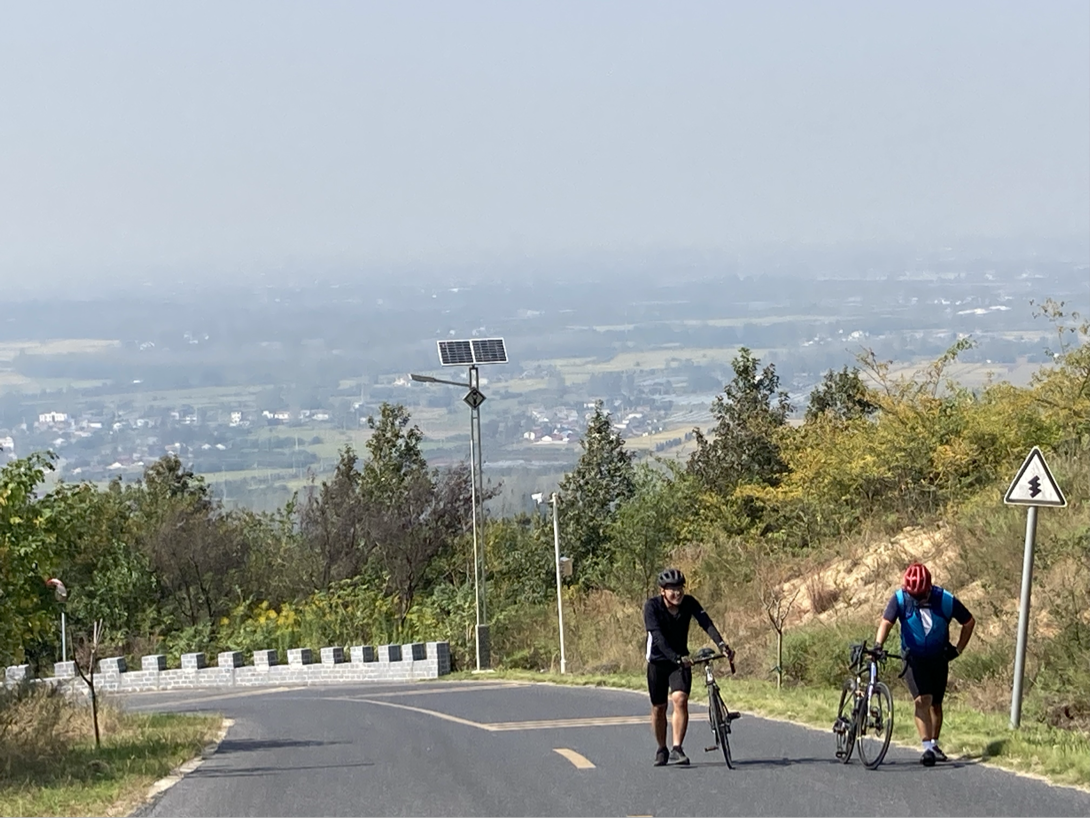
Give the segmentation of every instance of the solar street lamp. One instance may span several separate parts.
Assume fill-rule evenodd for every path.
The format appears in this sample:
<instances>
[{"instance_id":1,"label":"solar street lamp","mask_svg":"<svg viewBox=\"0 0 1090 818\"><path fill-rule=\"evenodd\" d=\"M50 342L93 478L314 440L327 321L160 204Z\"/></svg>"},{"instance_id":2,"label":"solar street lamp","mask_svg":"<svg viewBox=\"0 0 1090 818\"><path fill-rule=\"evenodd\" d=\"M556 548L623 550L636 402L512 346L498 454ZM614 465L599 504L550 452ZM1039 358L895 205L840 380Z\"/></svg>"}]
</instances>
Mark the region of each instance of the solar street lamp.
<instances>
[{"instance_id":1,"label":"solar street lamp","mask_svg":"<svg viewBox=\"0 0 1090 818\"><path fill-rule=\"evenodd\" d=\"M489 628L487 619L485 571L483 557L483 544L480 540L480 531L483 527L483 486L480 421L480 407L486 398L479 388L479 365L508 363L504 342L502 338L443 340L437 342L441 366L468 366L468 382L451 381L426 375L410 374L412 381L460 386L469 389L463 399L470 408L470 452L475 608L476 623L475 634L476 671L487 670L490 666Z\"/></svg>"}]
</instances>

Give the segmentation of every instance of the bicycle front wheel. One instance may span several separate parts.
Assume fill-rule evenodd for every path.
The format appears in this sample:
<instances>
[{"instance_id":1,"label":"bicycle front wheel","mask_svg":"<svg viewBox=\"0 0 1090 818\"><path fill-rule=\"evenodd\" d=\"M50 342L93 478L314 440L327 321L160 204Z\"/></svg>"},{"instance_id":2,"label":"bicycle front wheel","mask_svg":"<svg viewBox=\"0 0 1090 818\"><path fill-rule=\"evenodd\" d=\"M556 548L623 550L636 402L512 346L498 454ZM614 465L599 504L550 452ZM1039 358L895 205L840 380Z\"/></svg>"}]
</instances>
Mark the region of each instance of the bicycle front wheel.
<instances>
[{"instance_id":1,"label":"bicycle front wheel","mask_svg":"<svg viewBox=\"0 0 1090 818\"><path fill-rule=\"evenodd\" d=\"M844 765L849 762L854 748L856 737L856 725L854 709L857 684L855 678L849 678L843 683L837 717L833 728L836 741L836 756Z\"/></svg>"},{"instance_id":2,"label":"bicycle front wheel","mask_svg":"<svg viewBox=\"0 0 1090 818\"><path fill-rule=\"evenodd\" d=\"M733 769L732 759L729 741L730 725L728 711L717 688L715 689L711 698L715 701L715 710L718 717L715 722L714 729L717 735L717 739L723 754L726 765L729 769Z\"/></svg>"},{"instance_id":3,"label":"bicycle front wheel","mask_svg":"<svg viewBox=\"0 0 1090 818\"><path fill-rule=\"evenodd\" d=\"M882 682L876 682L861 712L856 741L859 757L866 767L873 770L881 764L890 744L893 725L893 702L891 694L886 684Z\"/></svg>"}]
</instances>

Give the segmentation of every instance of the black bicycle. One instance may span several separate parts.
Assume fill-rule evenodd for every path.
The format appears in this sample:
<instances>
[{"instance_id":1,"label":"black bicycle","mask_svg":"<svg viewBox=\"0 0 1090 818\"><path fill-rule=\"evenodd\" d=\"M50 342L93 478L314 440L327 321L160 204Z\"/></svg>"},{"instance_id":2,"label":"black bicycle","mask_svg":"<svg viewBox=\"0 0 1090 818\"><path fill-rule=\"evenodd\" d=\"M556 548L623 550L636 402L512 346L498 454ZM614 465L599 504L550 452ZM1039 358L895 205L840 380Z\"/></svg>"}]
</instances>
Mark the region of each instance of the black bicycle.
<instances>
[{"instance_id":1,"label":"black bicycle","mask_svg":"<svg viewBox=\"0 0 1090 818\"><path fill-rule=\"evenodd\" d=\"M889 655L881 647L867 648L867 642L851 645L849 655L851 676L843 683L838 713L833 729L836 739L836 757L844 764L849 763L854 747L860 760L869 769L876 769L882 762L890 744L894 718L892 697L888 686L878 679L879 665L884 664Z\"/></svg>"},{"instance_id":2,"label":"black bicycle","mask_svg":"<svg viewBox=\"0 0 1090 818\"><path fill-rule=\"evenodd\" d=\"M715 744L705 748L705 752L712 752L718 748L722 750L727 767L733 769L729 738L731 731L731 722L741 717L741 713L729 711L724 702L712 668L712 662L719 659L727 658L725 654L717 653L709 648L703 648L691 657L692 665L703 665L708 698L708 710L711 729ZM731 674L735 673L734 659L729 659Z\"/></svg>"}]
</instances>

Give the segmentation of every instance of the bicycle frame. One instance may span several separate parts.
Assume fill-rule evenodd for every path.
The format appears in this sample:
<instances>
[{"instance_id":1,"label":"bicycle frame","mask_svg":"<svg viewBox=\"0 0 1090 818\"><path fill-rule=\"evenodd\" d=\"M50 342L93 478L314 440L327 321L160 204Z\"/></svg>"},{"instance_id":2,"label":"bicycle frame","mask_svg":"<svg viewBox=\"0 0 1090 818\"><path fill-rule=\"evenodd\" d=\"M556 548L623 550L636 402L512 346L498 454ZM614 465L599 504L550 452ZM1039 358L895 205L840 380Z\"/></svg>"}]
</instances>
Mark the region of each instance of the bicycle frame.
<instances>
[{"instance_id":1,"label":"bicycle frame","mask_svg":"<svg viewBox=\"0 0 1090 818\"><path fill-rule=\"evenodd\" d=\"M712 660L726 657L722 654L717 655L705 655L693 660L693 664L704 664L703 670L708 699L708 708L711 731L715 743L710 747L705 747L705 752L711 752L717 749L722 750L727 767L732 770L733 766L729 742L730 722L741 714L733 714L728 711L720 693L720 689L712 667ZM734 671L733 661L731 661L731 670Z\"/></svg>"},{"instance_id":2,"label":"bicycle frame","mask_svg":"<svg viewBox=\"0 0 1090 818\"><path fill-rule=\"evenodd\" d=\"M705 663L704 670L705 680L705 684L709 689L713 688L718 690L718 684L715 679L711 665L711 661Z\"/></svg>"},{"instance_id":3,"label":"bicycle frame","mask_svg":"<svg viewBox=\"0 0 1090 818\"><path fill-rule=\"evenodd\" d=\"M837 739L837 758L848 764L854 749L866 768L876 769L883 760L890 741L893 721L893 701L887 685L879 680L879 665L887 656L881 649L867 649L865 643L851 647L851 674L842 686L841 701L834 729ZM846 708L848 696L852 698L850 709ZM880 746L876 749L871 743L875 739ZM864 750L865 739L868 746Z\"/></svg>"},{"instance_id":4,"label":"bicycle frame","mask_svg":"<svg viewBox=\"0 0 1090 818\"><path fill-rule=\"evenodd\" d=\"M866 691L865 695L860 698L860 701L865 701L869 704L874 691L875 685L878 680L878 665L877 661L873 656L869 656L868 669L868 679L865 687ZM863 673L861 671L857 676L857 682L862 684ZM857 710L859 705L857 702Z\"/></svg>"}]
</instances>

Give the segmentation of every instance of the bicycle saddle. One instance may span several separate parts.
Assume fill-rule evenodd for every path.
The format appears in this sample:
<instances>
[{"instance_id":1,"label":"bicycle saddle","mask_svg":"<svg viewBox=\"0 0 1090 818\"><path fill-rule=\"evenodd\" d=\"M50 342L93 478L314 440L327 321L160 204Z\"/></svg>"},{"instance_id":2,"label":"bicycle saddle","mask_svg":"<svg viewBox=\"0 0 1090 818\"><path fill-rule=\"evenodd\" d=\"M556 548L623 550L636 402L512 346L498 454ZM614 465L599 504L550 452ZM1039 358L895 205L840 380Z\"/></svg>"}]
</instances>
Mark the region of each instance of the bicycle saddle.
<instances>
[{"instance_id":1,"label":"bicycle saddle","mask_svg":"<svg viewBox=\"0 0 1090 818\"><path fill-rule=\"evenodd\" d=\"M717 655L717 651L711 648L705 647L702 648L692 657L693 661L704 661L709 659L712 657Z\"/></svg>"}]
</instances>

